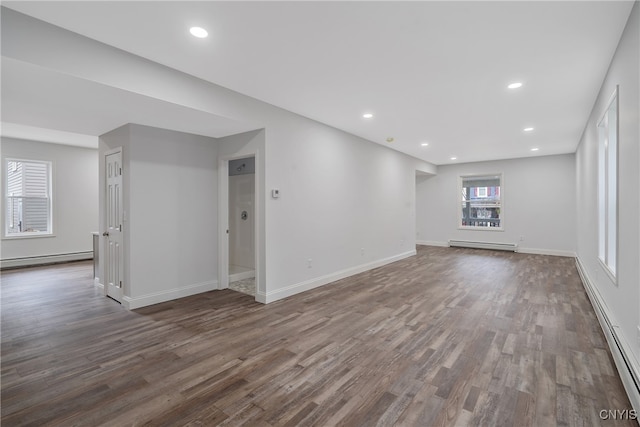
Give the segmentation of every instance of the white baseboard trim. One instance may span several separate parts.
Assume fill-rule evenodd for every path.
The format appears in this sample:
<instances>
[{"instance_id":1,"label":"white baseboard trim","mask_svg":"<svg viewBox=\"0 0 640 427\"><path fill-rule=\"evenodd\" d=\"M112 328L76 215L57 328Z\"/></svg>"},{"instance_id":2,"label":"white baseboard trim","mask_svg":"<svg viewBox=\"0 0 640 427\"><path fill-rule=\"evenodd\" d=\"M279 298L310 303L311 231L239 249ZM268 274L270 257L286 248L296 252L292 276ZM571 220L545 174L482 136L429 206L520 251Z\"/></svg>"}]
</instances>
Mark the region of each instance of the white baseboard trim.
<instances>
[{"instance_id":1,"label":"white baseboard trim","mask_svg":"<svg viewBox=\"0 0 640 427\"><path fill-rule=\"evenodd\" d=\"M58 263L93 259L93 251L84 251L86 252L81 252L62 254L45 255L39 256L15 258L0 260L0 269L34 266Z\"/></svg>"},{"instance_id":2,"label":"white baseboard trim","mask_svg":"<svg viewBox=\"0 0 640 427\"><path fill-rule=\"evenodd\" d=\"M257 292L255 298L256 301L260 303L265 304L267 303L267 298L266 294L259 292Z\"/></svg>"},{"instance_id":3,"label":"white baseboard trim","mask_svg":"<svg viewBox=\"0 0 640 427\"><path fill-rule=\"evenodd\" d=\"M94 285L99 289L104 289L104 284L101 283L99 278L94 278Z\"/></svg>"},{"instance_id":4,"label":"white baseboard trim","mask_svg":"<svg viewBox=\"0 0 640 427\"><path fill-rule=\"evenodd\" d=\"M559 250L549 249L527 248L519 247L517 252L521 253L530 254L545 255L556 256L569 257L576 258L576 253L572 251Z\"/></svg>"},{"instance_id":5,"label":"white baseboard trim","mask_svg":"<svg viewBox=\"0 0 640 427\"><path fill-rule=\"evenodd\" d=\"M600 293L591 280L579 257L576 257L576 265L584 287L593 307L610 349L617 369L632 406L640 414L640 365L639 361L635 359L630 346L622 332L619 325L615 324L615 319L611 316L610 311Z\"/></svg>"},{"instance_id":6,"label":"white baseboard trim","mask_svg":"<svg viewBox=\"0 0 640 427\"><path fill-rule=\"evenodd\" d=\"M449 246L448 242L433 241L417 240L416 243L418 245L434 246L441 247L449 247Z\"/></svg>"},{"instance_id":7,"label":"white baseboard trim","mask_svg":"<svg viewBox=\"0 0 640 427\"><path fill-rule=\"evenodd\" d=\"M216 280L195 284L182 287L135 297L123 296L122 301L123 306L128 309L131 310L155 304L177 299L193 295L218 289L218 281Z\"/></svg>"},{"instance_id":8,"label":"white baseboard trim","mask_svg":"<svg viewBox=\"0 0 640 427\"><path fill-rule=\"evenodd\" d=\"M319 287L335 281L379 267L394 262L401 260L408 257L416 255L416 250L412 250L407 252L383 259L375 261L339 271L303 282L291 285L271 292L267 292L266 295L259 294L255 297L258 302L269 303L306 291ZM264 297L264 301L260 300Z\"/></svg>"},{"instance_id":9,"label":"white baseboard trim","mask_svg":"<svg viewBox=\"0 0 640 427\"><path fill-rule=\"evenodd\" d=\"M236 281L247 279L255 277L255 270L248 270L250 271L238 272L240 273L230 274L229 277L229 281L230 283Z\"/></svg>"}]
</instances>

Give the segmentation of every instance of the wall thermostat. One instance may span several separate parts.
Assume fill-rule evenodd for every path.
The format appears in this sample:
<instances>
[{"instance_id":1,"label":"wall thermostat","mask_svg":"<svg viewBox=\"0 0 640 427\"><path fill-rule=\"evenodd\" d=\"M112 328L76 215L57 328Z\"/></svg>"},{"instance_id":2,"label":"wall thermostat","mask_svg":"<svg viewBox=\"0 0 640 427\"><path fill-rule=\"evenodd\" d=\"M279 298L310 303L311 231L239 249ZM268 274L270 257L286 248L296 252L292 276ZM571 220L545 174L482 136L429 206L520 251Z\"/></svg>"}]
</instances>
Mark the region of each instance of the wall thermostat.
<instances>
[{"instance_id":1,"label":"wall thermostat","mask_svg":"<svg viewBox=\"0 0 640 427\"><path fill-rule=\"evenodd\" d=\"M272 189L271 194L273 199L279 198L280 195L279 190L280 189Z\"/></svg>"}]
</instances>

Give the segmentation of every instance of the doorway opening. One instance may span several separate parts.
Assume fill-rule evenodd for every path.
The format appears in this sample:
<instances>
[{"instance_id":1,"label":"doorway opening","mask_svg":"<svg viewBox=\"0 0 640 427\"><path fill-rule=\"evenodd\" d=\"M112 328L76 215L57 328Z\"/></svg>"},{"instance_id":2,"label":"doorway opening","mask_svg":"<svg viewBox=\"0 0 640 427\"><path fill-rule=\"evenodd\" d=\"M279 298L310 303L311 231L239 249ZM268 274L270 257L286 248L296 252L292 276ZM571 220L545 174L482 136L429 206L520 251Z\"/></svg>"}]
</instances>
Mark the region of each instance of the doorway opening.
<instances>
[{"instance_id":1,"label":"doorway opening","mask_svg":"<svg viewBox=\"0 0 640 427\"><path fill-rule=\"evenodd\" d=\"M255 297L256 293L255 224L255 216L256 212L255 205L255 157L247 157L228 161L228 168L228 224L229 228L228 245L228 256L229 288Z\"/></svg>"}]
</instances>

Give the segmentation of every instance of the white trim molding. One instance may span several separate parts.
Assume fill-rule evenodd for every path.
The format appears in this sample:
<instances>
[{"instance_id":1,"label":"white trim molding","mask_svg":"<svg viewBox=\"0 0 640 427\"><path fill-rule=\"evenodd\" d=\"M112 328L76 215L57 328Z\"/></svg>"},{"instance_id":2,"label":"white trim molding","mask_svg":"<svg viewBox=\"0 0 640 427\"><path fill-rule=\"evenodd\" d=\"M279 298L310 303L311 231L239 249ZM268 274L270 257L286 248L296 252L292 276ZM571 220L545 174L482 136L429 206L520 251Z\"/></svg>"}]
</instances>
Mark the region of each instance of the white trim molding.
<instances>
[{"instance_id":1,"label":"white trim molding","mask_svg":"<svg viewBox=\"0 0 640 427\"><path fill-rule=\"evenodd\" d=\"M123 296L122 305L129 310L135 309L151 305L182 298L218 289L218 283L217 279L212 281L209 281L185 286L135 297Z\"/></svg>"},{"instance_id":2,"label":"white trim molding","mask_svg":"<svg viewBox=\"0 0 640 427\"><path fill-rule=\"evenodd\" d=\"M260 303L265 304L267 303L267 297L265 293L258 291L256 293L255 300Z\"/></svg>"},{"instance_id":3,"label":"white trim molding","mask_svg":"<svg viewBox=\"0 0 640 427\"><path fill-rule=\"evenodd\" d=\"M519 247L518 250L519 253L531 254L544 255L556 256L576 258L576 253L572 251L563 250L547 249L531 248L527 248Z\"/></svg>"},{"instance_id":4,"label":"white trim molding","mask_svg":"<svg viewBox=\"0 0 640 427\"><path fill-rule=\"evenodd\" d=\"M0 260L0 269L25 267L51 264L94 259L93 258L93 251L85 251L81 252L62 254L42 255L40 256L26 257L6 259Z\"/></svg>"},{"instance_id":5,"label":"white trim molding","mask_svg":"<svg viewBox=\"0 0 640 427\"><path fill-rule=\"evenodd\" d=\"M635 358L630 346L620 328L616 323L599 291L593 284L584 266L579 257L576 257L576 266L586 292L595 312L614 360L617 369L632 406L636 411L640 412L640 364Z\"/></svg>"},{"instance_id":6,"label":"white trim molding","mask_svg":"<svg viewBox=\"0 0 640 427\"><path fill-rule=\"evenodd\" d=\"M306 281L298 283L263 294L258 292L256 296L256 301L267 304L290 296L316 288L357 274L376 268L416 255L416 249L390 257L357 266Z\"/></svg>"}]
</instances>

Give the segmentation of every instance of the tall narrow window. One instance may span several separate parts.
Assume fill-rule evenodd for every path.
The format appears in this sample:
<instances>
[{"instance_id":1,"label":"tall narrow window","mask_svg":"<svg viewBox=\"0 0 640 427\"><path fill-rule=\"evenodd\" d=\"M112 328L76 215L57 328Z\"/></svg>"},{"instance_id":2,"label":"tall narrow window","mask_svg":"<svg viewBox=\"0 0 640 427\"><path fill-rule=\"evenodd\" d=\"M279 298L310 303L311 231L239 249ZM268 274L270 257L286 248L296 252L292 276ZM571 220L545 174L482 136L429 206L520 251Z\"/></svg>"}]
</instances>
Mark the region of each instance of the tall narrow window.
<instances>
[{"instance_id":1,"label":"tall narrow window","mask_svg":"<svg viewBox=\"0 0 640 427\"><path fill-rule=\"evenodd\" d=\"M24 236L52 234L51 204L51 162L6 159L6 199L5 222L5 236Z\"/></svg>"},{"instance_id":2,"label":"tall narrow window","mask_svg":"<svg viewBox=\"0 0 640 427\"><path fill-rule=\"evenodd\" d=\"M502 209L502 174L495 174L493 175L460 176L459 192L461 202L459 222L459 228L502 230L504 215Z\"/></svg>"},{"instance_id":3,"label":"tall narrow window","mask_svg":"<svg viewBox=\"0 0 640 427\"><path fill-rule=\"evenodd\" d=\"M599 247L598 256L607 271L615 281L617 266L617 185L617 164L618 157L617 152L618 138L618 91L617 87L605 112L598 124L599 145L598 150L598 238Z\"/></svg>"}]
</instances>

